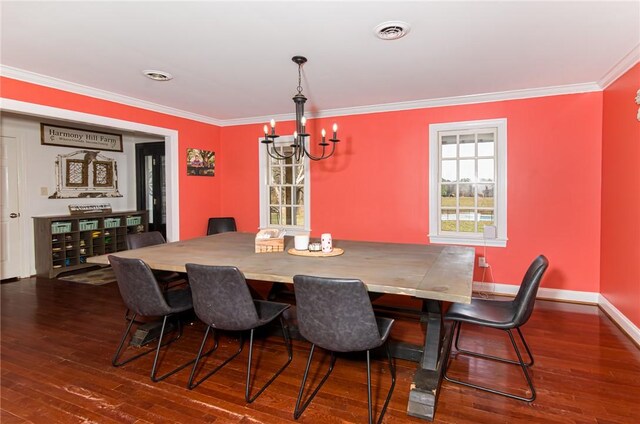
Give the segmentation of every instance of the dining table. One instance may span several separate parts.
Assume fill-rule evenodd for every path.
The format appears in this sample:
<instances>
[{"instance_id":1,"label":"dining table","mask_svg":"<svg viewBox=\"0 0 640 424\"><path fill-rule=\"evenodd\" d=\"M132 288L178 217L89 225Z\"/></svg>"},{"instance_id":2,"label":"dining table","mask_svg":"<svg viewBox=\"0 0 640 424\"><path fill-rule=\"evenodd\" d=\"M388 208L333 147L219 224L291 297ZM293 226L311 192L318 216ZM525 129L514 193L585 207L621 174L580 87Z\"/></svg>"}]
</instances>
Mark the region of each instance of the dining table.
<instances>
[{"instance_id":1,"label":"dining table","mask_svg":"<svg viewBox=\"0 0 640 424\"><path fill-rule=\"evenodd\" d=\"M395 357L414 361L418 364L409 391L407 415L433 421L443 375L451 345L451 325L442 320L445 302L471 303L475 248L461 246L358 241L334 239L333 246L343 250L343 254L335 256L300 256L287 253L294 245L292 237L285 237L284 250L280 252L255 253L255 233L228 232L115 253L114 256L143 259L151 269L185 273L187 263L238 267L247 279L275 283L293 284L294 275L309 275L333 278L357 278L363 282L373 297L384 294L407 296L420 300L421 306L417 312L423 328L424 338L420 345L399 342L393 343L392 352ZM87 262L108 265L108 255L89 257Z\"/></svg>"}]
</instances>

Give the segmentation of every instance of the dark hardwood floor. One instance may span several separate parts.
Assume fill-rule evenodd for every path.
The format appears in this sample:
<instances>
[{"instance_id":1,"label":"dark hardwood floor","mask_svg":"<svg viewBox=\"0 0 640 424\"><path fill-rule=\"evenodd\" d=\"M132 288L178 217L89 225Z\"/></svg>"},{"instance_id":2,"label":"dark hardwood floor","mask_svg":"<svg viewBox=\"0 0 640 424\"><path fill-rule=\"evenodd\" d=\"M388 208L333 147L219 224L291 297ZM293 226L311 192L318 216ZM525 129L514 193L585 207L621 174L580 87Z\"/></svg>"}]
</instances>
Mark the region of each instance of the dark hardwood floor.
<instances>
[{"instance_id":1,"label":"dark hardwood floor","mask_svg":"<svg viewBox=\"0 0 640 424\"><path fill-rule=\"evenodd\" d=\"M30 278L1 285L1 366L0 421L4 424L29 422L40 423L268 423L293 422L292 413L309 348L305 342L294 341L294 359L290 366L252 405L244 402L244 371L246 364L246 351L220 372L191 392L185 388L189 373L186 369L160 383L152 383L148 377L153 358L149 356L119 368L112 367L110 361L124 326L124 308L115 283L99 286L86 285L63 281ZM534 403L529 404L443 382L435 423L637 423L640 418L640 351L596 306L538 301L533 316L523 330L537 361L531 372L539 395ZM339 359L332 375L299 422L306 423L367 422L366 365L357 358ZM490 379L500 386L516 390L525 386L516 366L498 364L459 356L451 370L457 377L471 373L477 379ZM415 364L397 360L398 381L385 419L385 423L417 423L426 422L405 415L408 392ZM184 337L170 347L161 364L160 372L194 357L204 328L197 323L185 328ZM259 362L256 384L260 384L284 359L284 346L281 338L274 336L258 342L255 361ZM462 327L464 346L506 354L509 341L503 333ZM374 362L372 369L376 412L381 407L389 382L388 366L382 360ZM392 333L393 338L415 342L420 340L420 324L413 319L399 319ZM238 340L222 336L220 351L230 353ZM314 368L316 381L321 373L316 362ZM215 356L207 365L218 363Z\"/></svg>"}]
</instances>

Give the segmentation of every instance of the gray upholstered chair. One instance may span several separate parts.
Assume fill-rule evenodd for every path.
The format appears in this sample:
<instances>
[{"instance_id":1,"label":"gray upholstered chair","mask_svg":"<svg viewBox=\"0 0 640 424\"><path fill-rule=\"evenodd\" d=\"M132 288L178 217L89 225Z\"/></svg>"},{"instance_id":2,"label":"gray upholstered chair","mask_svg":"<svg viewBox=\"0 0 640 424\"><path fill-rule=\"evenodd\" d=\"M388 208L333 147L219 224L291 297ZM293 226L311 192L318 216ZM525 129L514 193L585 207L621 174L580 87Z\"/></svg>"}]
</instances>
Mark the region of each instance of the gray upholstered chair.
<instances>
[{"instance_id":1,"label":"gray upholstered chair","mask_svg":"<svg viewBox=\"0 0 640 424\"><path fill-rule=\"evenodd\" d=\"M526 323L532 314L537 293L542 277L548 267L548 260L544 255L540 255L532 263L527 270L517 294L513 300L505 301L473 298L471 304L453 304L445 316L445 320L454 321L455 347L458 354L468 355L517 365L521 367L528 385L531 395L527 397L517 395L453 378L448 375L448 365L444 376L447 381L515 399L530 402L535 399L536 393L528 369L534 362L530 349L524 338L520 327ZM460 331L462 322L506 331L514 348L518 361L498 357L462 349L459 346ZM513 328L517 330L530 360L525 364L512 333Z\"/></svg>"},{"instance_id":2,"label":"gray upholstered chair","mask_svg":"<svg viewBox=\"0 0 640 424\"><path fill-rule=\"evenodd\" d=\"M128 323L119 345L112 360L112 365L118 367L128 363L142 356L155 351L155 356L150 376L152 381L156 382L164 379L191 364L193 361L188 362L161 376L157 376L158 361L161 348L172 343L182 335L182 326L180 320L177 320L178 334L171 339L163 343L164 336L167 326L168 319L174 315L190 310L192 306L191 292L189 288L170 290L163 293L148 265L139 259L122 258L110 255L108 258L114 272L122 299L129 310L134 314L130 317L126 317ZM163 316L163 321L157 346L134 355L123 361L119 361L125 342L130 334L133 324L143 324L135 320L138 315L145 316Z\"/></svg>"},{"instance_id":3,"label":"gray upholstered chair","mask_svg":"<svg viewBox=\"0 0 640 424\"><path fill-rule=\"evenodd\" d=\"M215 217L213 218L209 218L208 222L207 231L207 235L210 235L227 232L233 232L237 231L236 223L234 217Z\"/></svg>"},{"instance_id":4,"label":"gray upholstered chair","mask_svg":"<svg viewBox=\"0 0 640 424\"><path fill-rule=\"evenodd\" d=\"M193 389L219 370L232 360L242 351L244 344L244 336L241 332L239 348L233 355L195 382L196 372L204 350L209 334L213 330L214 346L211 351L217 349L217 337L216 330L249 332L249 348L245 390L245 400L249 403L253 402L275 379L289 364L292 359L292 348L287 326L282 315L285 310L289 308L288 304L252 299L250 292L243 274L236 267L222 266L211 266L192 264L186 264L187 272L192 290L194 309L196 314L207 326L200 348L195 360L188 383L188 388ZM277 318L279 318L287 350L288 358L284 365L251 397L250 393L250 387L254 332L256 328L269 324Z\"/></svg>"},{"instance_id":5,"label":"gray upholstered chair","mask_svg":"<svg viewBox=\"0 0 640 424\"><path fill-rule=\"evenodd\" d=\"M390 388L377 423L382 421L391 397L395 384L395 368L387 342L394 319L375 317L365 284L356 279L338 279L296 275L294 281L298 325L301 335L312 344L294 411L294 419L299 418L328 378L336 362L336 352L349 352L366 351L367 363L368 412L369 424L373 422L371 391L370 360L370 350L385 345L392 380ZM305 403L301 405L304 390L316 345L331 352L331 358L329 369Z\"/></svg>"},{"instance_id":6,"label":"gray upholstered chair","mask_svg":"<svg viewBox=\"0 0 640 424\"><path fill-rule=\"evenodd\" d=\"M150 231L152 232L147 232L128 234L126 236L126 241L127 249L130 250L162 244L166 243L166 241L160 232L156 231ZM158 283L167 286L171 283L177 282L184 283L184 278L178 273L169 271L153 270L153 273Z\"/></svg>"}]
</instances>

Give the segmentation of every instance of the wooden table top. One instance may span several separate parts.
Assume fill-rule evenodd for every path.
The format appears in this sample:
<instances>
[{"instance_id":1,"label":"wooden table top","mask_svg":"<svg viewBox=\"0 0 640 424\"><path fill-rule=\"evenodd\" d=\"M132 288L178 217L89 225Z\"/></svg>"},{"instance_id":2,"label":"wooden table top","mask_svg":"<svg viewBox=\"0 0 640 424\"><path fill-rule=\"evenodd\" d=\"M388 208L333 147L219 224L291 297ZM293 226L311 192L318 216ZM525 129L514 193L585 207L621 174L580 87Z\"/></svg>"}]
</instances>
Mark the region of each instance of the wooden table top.
<instances>
[{"instance_id":1,"label":"wooden table top","mask_svg":"<svg viewBox=\"0 0 640 424\"><path fill-rule=\"evenodd\" d=\"M115 253L115 256L143 259L152 269L180 272L185 272L185 263L235 266L241 270L247 279L275 282L293 283L293 276L299 274L343 278L358 278L366 284L369 291L413 296L421 298L463 303L470 303L471 299L475 250L470 247L385 243L334 240L334 246L344 249L344 255L333 257L304 257L289 255L286 250L293 246L293 237L285 238L285 251L276 253L254 253L254 233L229 232L220 234ZM108 264L107 254L88 258L89 263Z\"/></svg>"}]
</instances>

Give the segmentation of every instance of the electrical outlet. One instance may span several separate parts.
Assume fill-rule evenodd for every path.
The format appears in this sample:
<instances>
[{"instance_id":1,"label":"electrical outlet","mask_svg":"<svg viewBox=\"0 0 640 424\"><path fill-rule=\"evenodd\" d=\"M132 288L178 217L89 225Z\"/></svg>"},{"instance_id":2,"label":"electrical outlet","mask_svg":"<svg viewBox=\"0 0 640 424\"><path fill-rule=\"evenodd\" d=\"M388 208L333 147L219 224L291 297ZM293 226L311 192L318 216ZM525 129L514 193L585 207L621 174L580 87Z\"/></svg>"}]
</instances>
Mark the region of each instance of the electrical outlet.
<instances>
[{"instance_id":1,"label":"electrical outlet","mask_svg":"<svg viewBox=\"0 0 640 424\"><path fill-rule=\"evenodd\" d=\"M479 258L478 256L478 266L481 268L485 268L489 267L489 264L486 262L486 258L484 256L480 256Z\"/></svg>"},{"instance_id":2,"label":"electrical outlet","mask_svg":"<svg viewBox=\"0 0 640 424\"><path fill-rule=\"evenodd\" d=\"M40 194L43 196L48 196L49 192L48 194L48 187L41 187L40 190Z\"/></svg>"}]
</instances>

